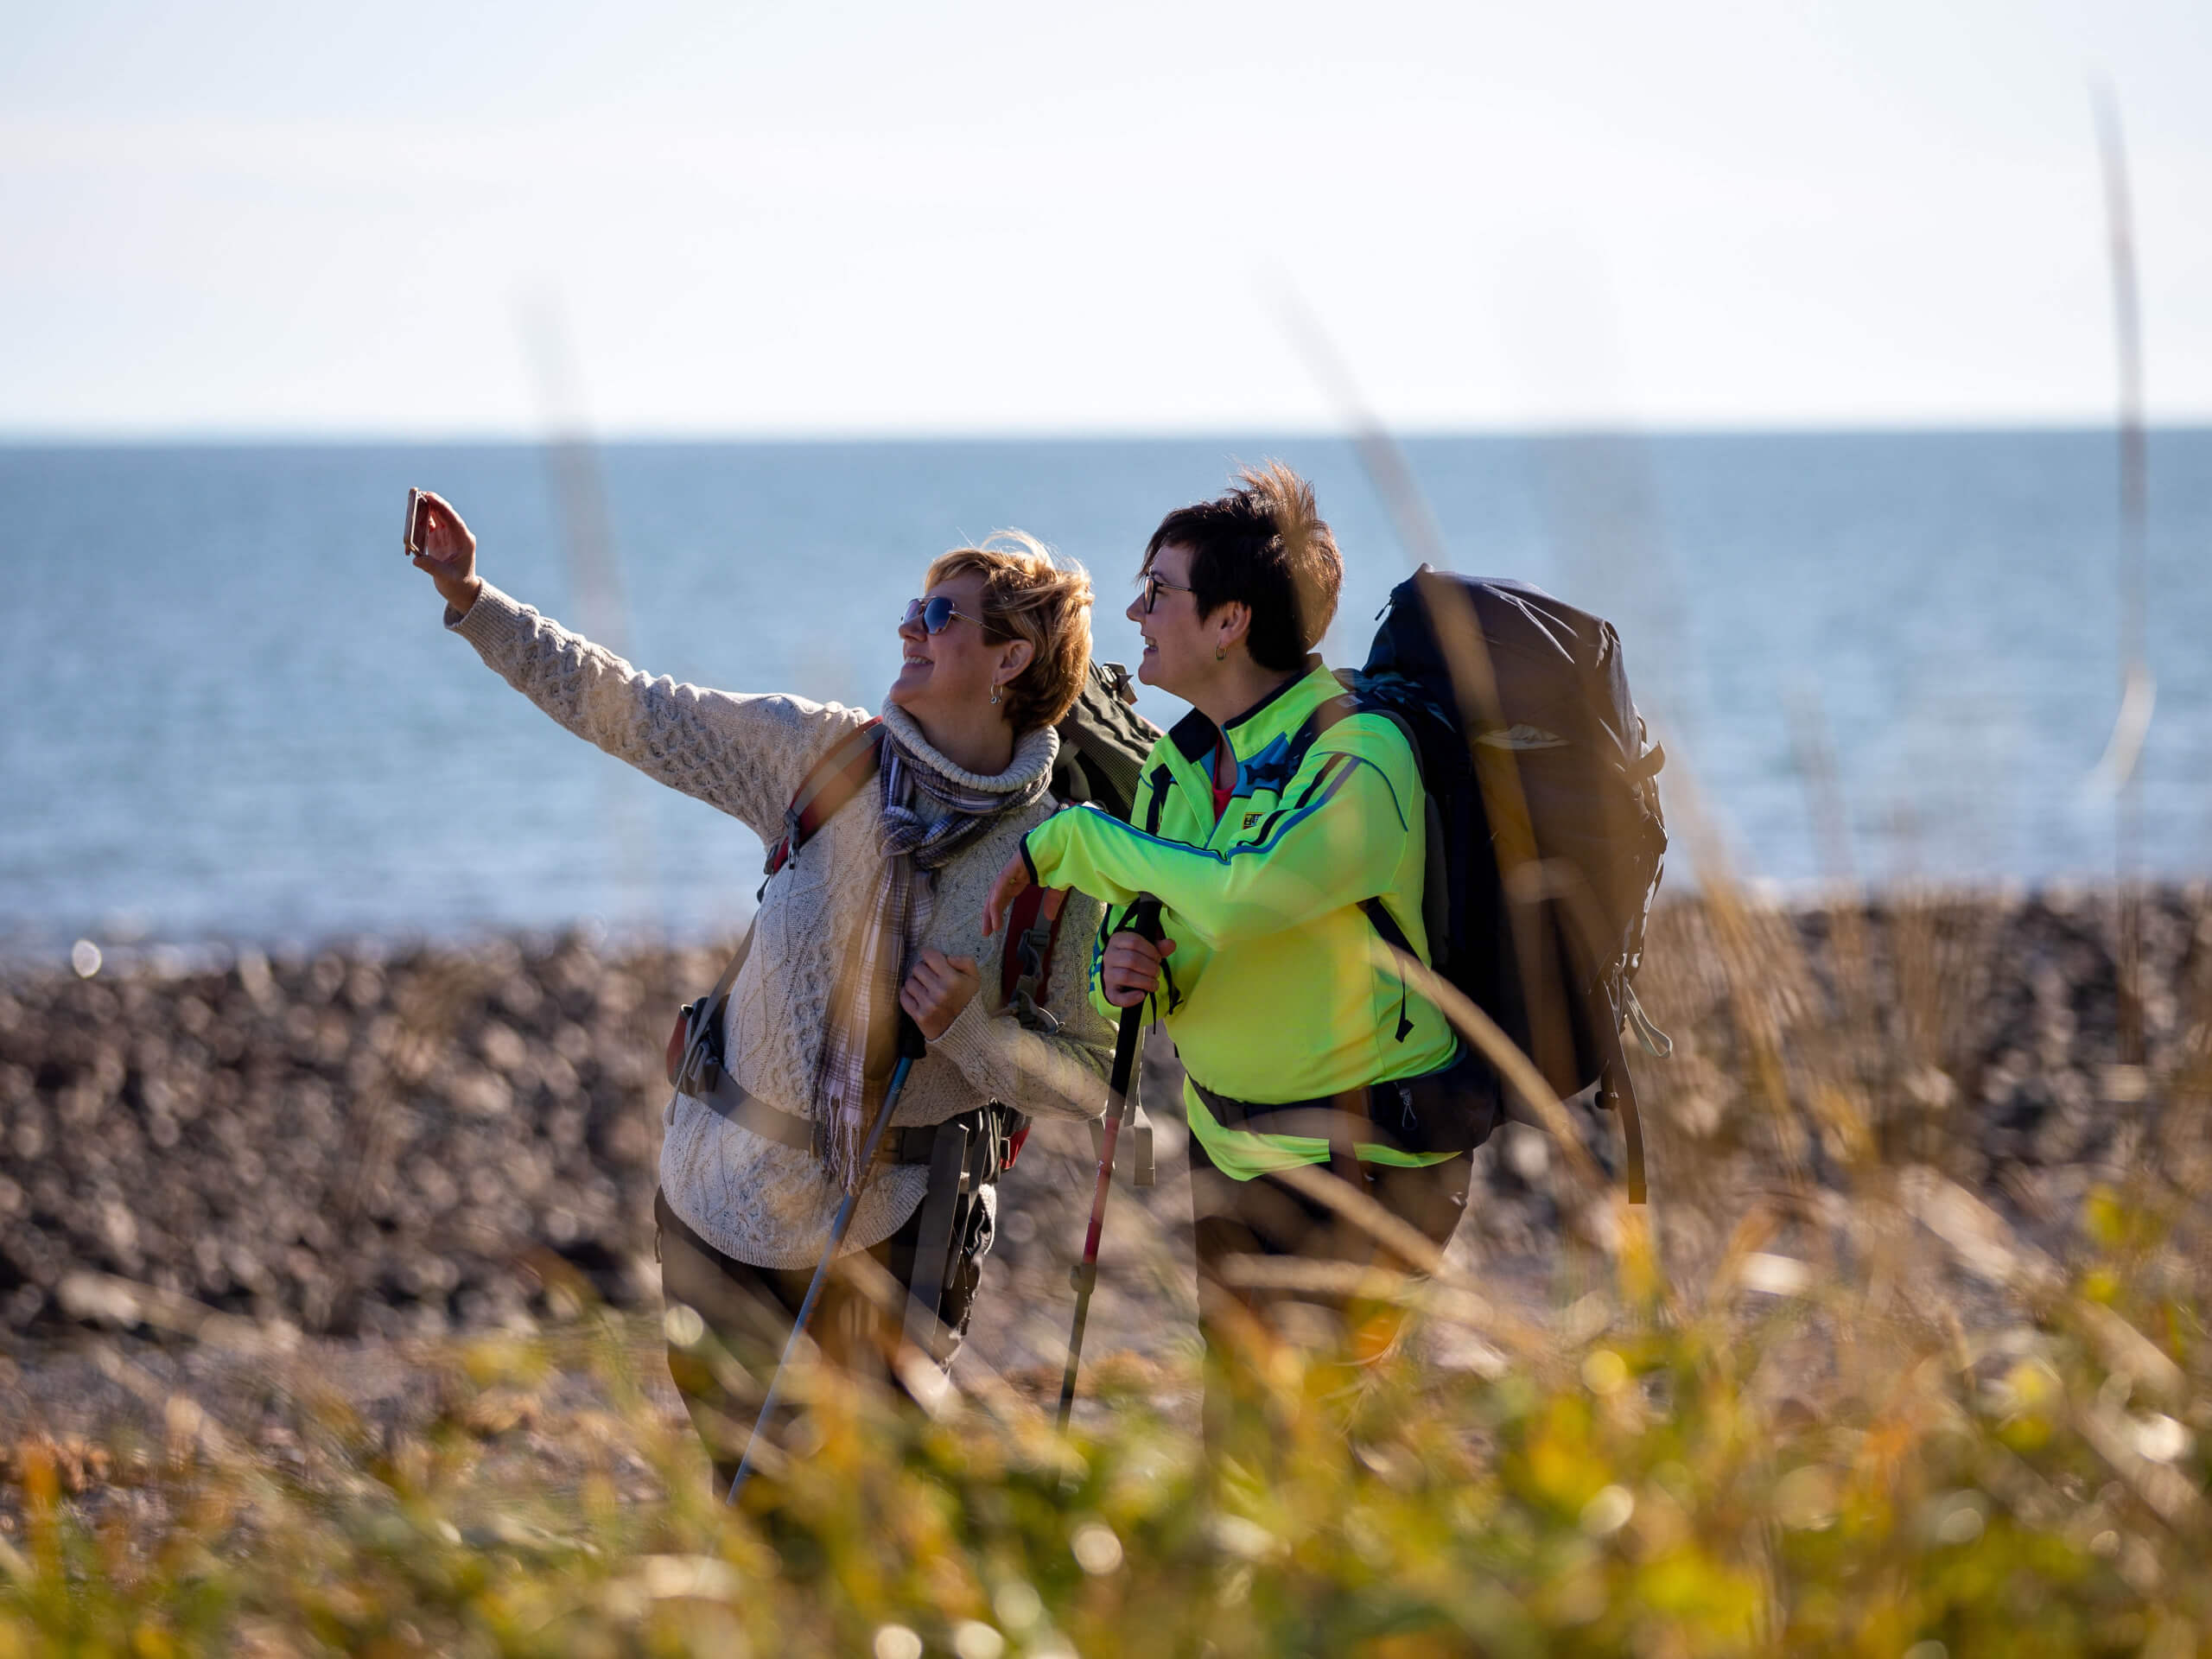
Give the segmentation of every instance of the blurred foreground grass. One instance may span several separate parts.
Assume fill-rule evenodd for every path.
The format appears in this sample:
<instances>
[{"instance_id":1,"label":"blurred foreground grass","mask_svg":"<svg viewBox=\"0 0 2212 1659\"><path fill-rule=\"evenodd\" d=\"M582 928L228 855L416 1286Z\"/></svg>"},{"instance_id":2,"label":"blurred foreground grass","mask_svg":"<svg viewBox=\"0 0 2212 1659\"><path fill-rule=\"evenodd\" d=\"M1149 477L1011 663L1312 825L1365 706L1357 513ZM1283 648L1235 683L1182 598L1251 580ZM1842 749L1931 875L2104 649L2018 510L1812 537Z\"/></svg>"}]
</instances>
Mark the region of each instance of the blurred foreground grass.
<instances>
[{"instance_id":1,"label":"blurred foreground grass","mask_svg":"<svg viewBox=\"0 0 2212 1659\"><path fill-rule=\"evenodd\" d=\"M365 1349L231 1318L206 1326L232 1348L225 1389L189 1387L172 1352L85 1335L78 1356L134 1408L59 1439L0 1425L0 1653L358 1652L1008 1655L1843 1654L1935 1659L1969 1654L2212 1654L2212 1354L2206 1339L2212 926L2197 901L2164 927L2146 1063L2120 1065L2093 1008L2094 951L2062 940L1993 1065L1973 1033L2012 934L1985 912L1904 911L1881 944L1840 906L1816 961L1789 922L1719 892L1663 924L1679 932L1648 1000L1688 1040L1651 1088L1654 1205L1631 1208L1572 1144L1556 1164L1549 1295L1516 1292L1469 1236L1433 1279L1306 1285L1354 1297L1348 1341L1334 1351L1251 1340L1230 1449L1210 1462L1192 1424L1197 1360L1100 1357L1071 1442L1051 1427L1056 1364L1002 1378L970 1351L933 1419L834 1377L800 1377L801 1414L738 1515L722 1511L663 1373L659 1319L583 1306L536 1332L418 1338L380 1352L412 1379L401 1408L347 1384ZM2103 1152L2037 1181L1992 1168L1987 1113L2042 1077L2054 1103L2044 1122ZM1251 1262L1255 1285L1312 1265ZM1578 1140L1554 1102L1531 1114Z\"/></svg>"},{"instance_id":2,"label":"blurred foreground grass","mask_svg":"<svg viewBox=\"0 0 2212 1659\"><path fill-rule=\"evenodd\" d=\"M1954 1654L2212 1651L2212 1520L2204 1497L2212 1407L2198 1251L2185 1248L2186 1206L2159 1176L2094 1192L2077 1261L2048 1258L1963 1191L1927 1173L1875 1182L1819 1225L1757 1205L1703 1283L1668 1284L1645 1241L1643 1216L1600 1195L1586 1291L1544 1318L1493 1306L1473 1282L1365 1281L1351 1344L1363 1362L1282 1346L1253 1353L1237 1455L1209 1465L1162 1396L1192 1378L1108 1361L1086 1376L1098 1405L1065 1444L1033 1389L985 1376L932 1420L817 1376L791 1446L734 1517L716 1509L687 1425L657 1391L658 1323L593 1313L548 1334L459 1338L417 1349L432 1403L407 1423L378 1422L348 1404L308 1348L264 1355L253 1421L227 1425L104 1344L103 1368L146 1393L156 1431L9 1447L0 1548L0 1652L742 1652L899 1655L1568 1652ZM1955 1310L1972 1286L2002 1310L1969 1328Z\"/></svg>"}]
</instances>

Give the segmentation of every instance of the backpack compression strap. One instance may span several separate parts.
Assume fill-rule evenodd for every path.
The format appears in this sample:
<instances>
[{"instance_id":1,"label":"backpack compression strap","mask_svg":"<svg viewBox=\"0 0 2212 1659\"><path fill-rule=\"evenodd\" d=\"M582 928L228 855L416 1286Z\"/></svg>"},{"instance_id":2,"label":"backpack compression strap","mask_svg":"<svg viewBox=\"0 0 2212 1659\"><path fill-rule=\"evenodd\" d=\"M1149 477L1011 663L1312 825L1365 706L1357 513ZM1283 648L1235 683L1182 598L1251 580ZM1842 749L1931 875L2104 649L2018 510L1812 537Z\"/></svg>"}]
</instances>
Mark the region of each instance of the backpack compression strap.
<instances>
[{"instance_id":1,"label":"backpack compression strap","mask_svg":"<svg viewBox=\"0 0 2212 1659\"><path fill-rule=\"evenodd\" d=\"M1001 969L1001 1000L1025 1028L1049 1036L1059 1032L1059 1021L1043 1006L1047 998L1051 968L1067 890L1042 888L1033 883L1016 897L1006 924ZM1030 1126L1027 1116L1009 1109L1012 1124L1003 1167L1012 1167L1025 1144Z\"/></svg>"},{"instance_id":2,"label":"backpack compression strap","mask_svg":"<svg viewBox=\"0 0 2212 1659\"><path fill-rule=\"evenodd\" d=\"M1058 1021L1042 1007L1048 996L1051 964L1067 890L1042 888L1032 883L1015 898L1009 914L1001 959L1001 988L1002 1003L1013 1008L1021 1024L1050 1035L1058 1031Z\"/></svg>"}]
</instances>

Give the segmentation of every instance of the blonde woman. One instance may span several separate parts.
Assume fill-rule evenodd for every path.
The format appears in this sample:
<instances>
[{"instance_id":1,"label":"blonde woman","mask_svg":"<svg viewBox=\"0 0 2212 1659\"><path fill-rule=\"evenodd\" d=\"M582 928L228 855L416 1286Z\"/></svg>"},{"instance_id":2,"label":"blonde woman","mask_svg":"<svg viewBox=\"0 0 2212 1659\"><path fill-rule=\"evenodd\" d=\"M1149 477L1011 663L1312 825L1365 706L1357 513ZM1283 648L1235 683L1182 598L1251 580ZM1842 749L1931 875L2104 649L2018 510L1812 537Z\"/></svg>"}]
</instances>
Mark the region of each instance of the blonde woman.
<instances>
[{"instance_id":1,"label":"blonde woman","mask_svg":"<svg viewBox=\"0 0 2212 1659\"><path fill-rule=\"evenodd\" d=\"M996 1004L998 953L977 923L994 875L1054 805L1046 789L1058 746L1053 726L1074 702L1090 658L1090 582L1023 537L943 554L896 617L903 664L884 701L877 772L768 882L721 1032L728 1081L706 1100L679 1093L670 1102L657 1201L665 1298L700 1315L700 1339L671 1344L671 1367L726 1488L750 1427L750 1413L715 1376L732 1360L766 1381L845 1193L859 1194L844 1251L867 1251L902 1287L941 1270L917 1261L931 1137L895 1132L870 1167L855 1167L861 1138L884 1096L902 1009L929 1041L896 1103L894 1132L961 1121L993 1154L974 1167L986 1182L942 1271L940 1358L965 1330L995 1218L995 1179L1016 1113L1087 1118L1101 1112L1112 1033L1084 994L1100 906L1075 897L1062 918L1048 978L1058 1030L1028 1029ZM481 580L474 537L448 503L426 494L416 560L447 601L446 621L495 671L569 730L664 783L733 815L771 845L785 835L786 809L818 761L868 722L864 711L792 695L726 693L651 677ZM810 1332L834 1359L874 1369L898 1338L897 1325L842 1275L833 1278Z\"/></svg>"}]
</instances>

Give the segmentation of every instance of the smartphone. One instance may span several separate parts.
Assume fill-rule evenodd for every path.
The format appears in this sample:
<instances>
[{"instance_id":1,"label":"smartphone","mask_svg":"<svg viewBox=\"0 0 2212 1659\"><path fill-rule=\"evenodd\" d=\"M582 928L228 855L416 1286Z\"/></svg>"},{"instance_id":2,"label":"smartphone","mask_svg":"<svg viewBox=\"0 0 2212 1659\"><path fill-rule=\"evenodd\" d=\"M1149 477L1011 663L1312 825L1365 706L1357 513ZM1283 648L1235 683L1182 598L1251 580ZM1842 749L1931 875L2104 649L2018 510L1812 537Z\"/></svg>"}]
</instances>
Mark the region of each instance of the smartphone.
<instances>
[{"instance_id":1,"label":"smartphone","mask_svg":"<svg viewBox=\"0 0 2212 1659\"><path fill-rule=\"evenodd\" d=\"M423 493L419 488L410 487L408 492L407 512L404 537L404 552L412 557L423 552L422 539L422 518L423 505Z\"/></svg>"}]
</instances>

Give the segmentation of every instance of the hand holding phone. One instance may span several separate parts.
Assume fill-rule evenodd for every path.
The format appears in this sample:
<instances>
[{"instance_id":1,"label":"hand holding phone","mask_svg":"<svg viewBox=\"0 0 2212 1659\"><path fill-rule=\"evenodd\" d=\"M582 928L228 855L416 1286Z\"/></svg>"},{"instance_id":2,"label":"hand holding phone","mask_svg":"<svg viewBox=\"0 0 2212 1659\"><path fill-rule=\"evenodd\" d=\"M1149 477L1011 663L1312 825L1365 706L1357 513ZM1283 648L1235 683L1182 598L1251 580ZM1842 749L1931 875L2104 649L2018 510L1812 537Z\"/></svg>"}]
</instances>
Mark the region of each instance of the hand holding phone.
<instances>
[{"instance_id":1,"label":"hand holding phone","mask_svg":"<svg viewBox=\"0 0 2212 1659\"><path fill-rule=\"evenodd\" d=\"M442 595L459 612L465 613L473 605L481 584L474 574L476 540L448 503L433 492L410 488L405 528L404 549L417 568L432 576Z\"/></svg>"}]
</instances>

